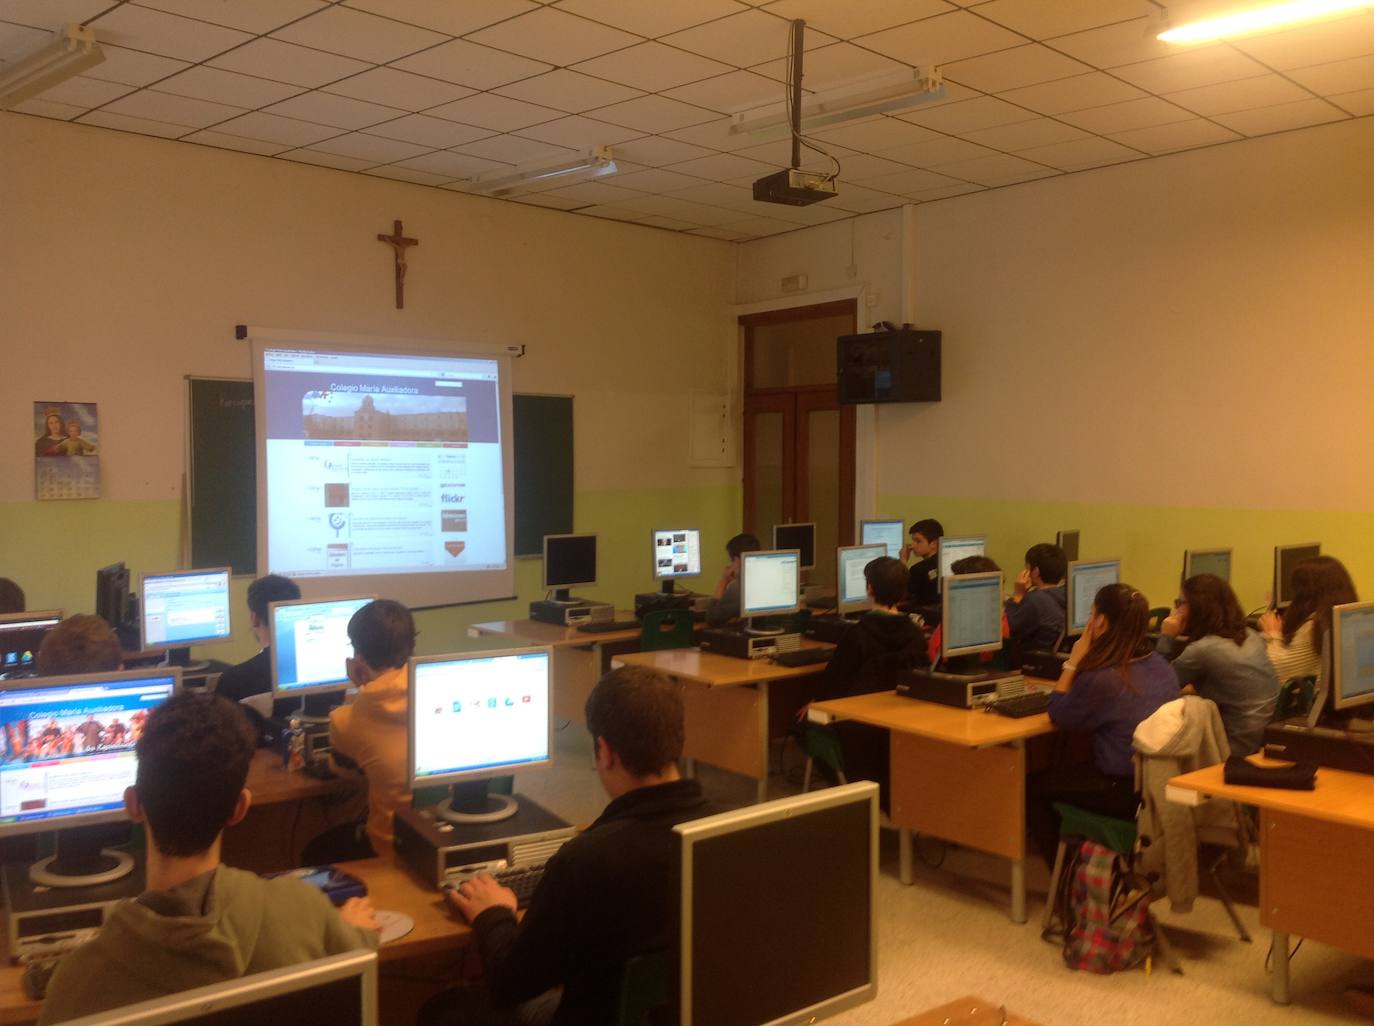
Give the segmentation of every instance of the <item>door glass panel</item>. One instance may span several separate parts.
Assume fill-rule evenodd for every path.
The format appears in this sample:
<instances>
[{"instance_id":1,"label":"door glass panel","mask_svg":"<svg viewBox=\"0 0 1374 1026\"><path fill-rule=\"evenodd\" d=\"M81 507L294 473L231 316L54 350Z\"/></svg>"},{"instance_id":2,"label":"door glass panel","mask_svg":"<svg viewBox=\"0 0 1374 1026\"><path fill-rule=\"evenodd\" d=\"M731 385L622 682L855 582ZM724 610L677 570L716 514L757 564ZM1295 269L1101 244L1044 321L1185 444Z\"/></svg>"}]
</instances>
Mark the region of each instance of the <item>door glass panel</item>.
<instances>
[{"instance_id":1,"label":"door glass panel","mask_svg":"<svg viewBox=\"0 0 1374 1026\"><path fill-rule=\"evenodd\" d=\"M782 413L762 412L753 415L753 470L754 520L752 530L766 547L769 543L773 525L783 522L784 501L784 417Z\"/></svg>"},{"instance_id":2,"label":"door glass panel","mask_svg":"<svg viewBox=\"0 0 1374 1026\"><path fill-rule=\"evenodd\" d=\"M838 316L810 319L752 327L752 388L763 389L829 384L837 382L836 338L853 332L853 315L848 313Z\"/></svg>"},{"instance_id":3,"label":"door glass panel","mask_svg":"<svg viewBox=\"0 0 1374 1026\"><path fill-rule=\"evenodd\" d=\"M840 411L832 410L811 410L807 416L807 452L802 455L807 467L806 519L816 523L816 568L808 575L811 583L833 588L836 583L835 553L838 544L840 504Z\"/></svg>"}]
</instances>

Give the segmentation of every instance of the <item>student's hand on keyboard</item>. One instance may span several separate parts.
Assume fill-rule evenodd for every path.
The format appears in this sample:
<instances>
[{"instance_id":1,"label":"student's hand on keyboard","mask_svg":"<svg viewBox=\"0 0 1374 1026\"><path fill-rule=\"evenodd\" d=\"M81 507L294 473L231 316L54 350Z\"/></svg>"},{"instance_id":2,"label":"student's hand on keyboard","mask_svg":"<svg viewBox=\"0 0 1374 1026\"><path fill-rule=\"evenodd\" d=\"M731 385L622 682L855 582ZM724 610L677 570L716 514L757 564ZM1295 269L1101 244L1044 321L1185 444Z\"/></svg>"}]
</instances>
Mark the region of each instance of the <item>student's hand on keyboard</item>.
<instances>
[{"instance_id":1,"label":"student's hand on keyboard","mask_svg":"<svg viewBox=\"0 0 1374 1026\"><path fill-rule=\"evenodd\" d=\"M375 911L370 900L364 897L356 897L348 900L340 907L340 917L349 924L359 928L380 932L381 928L375 917Z\"/></svg>"},{"instance_id":2,"label":"student's hand on keyboard","mask_svg":"<svg viewBox=\"0 0 1374 1026\"><path fill-rule=\"evenodd\" d=\"M484 873L465 880L457 886L445 889L446 900L463 915L470 924L483 912L492 907L505 907L514 912L518 907L518 899L514 892L498 883L492 875Z\"/></svg>"}]
</instances>

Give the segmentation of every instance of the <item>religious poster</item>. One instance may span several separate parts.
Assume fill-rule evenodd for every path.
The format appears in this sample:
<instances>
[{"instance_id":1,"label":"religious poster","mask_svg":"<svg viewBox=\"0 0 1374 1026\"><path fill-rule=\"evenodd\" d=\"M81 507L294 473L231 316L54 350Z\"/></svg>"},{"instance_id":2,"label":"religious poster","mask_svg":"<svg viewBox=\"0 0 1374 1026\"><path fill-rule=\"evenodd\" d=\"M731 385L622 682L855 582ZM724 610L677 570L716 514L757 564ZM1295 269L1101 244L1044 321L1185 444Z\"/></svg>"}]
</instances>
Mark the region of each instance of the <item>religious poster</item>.
<instances>
[{"instance_id":1,"label":"religious poster","mask_svg":"<svg viewBox=\"0 0 1374 1026\"><path fill-rule=\"evenodd\" d=\"M93 403L53 402L34 402L35 458L35 496L37 500L98 498L100 494L100 468L97 405Z\"/></svg>"}]
</instances>

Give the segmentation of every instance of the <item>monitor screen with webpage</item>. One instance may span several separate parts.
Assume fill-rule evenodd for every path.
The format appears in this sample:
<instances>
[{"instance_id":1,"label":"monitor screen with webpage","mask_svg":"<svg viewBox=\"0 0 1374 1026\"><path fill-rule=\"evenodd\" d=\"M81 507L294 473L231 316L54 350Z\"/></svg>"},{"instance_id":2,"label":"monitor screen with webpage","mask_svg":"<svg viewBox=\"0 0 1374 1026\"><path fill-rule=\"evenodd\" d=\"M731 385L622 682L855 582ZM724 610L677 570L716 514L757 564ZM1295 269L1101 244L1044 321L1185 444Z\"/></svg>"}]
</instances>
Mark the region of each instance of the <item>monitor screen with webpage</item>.
<instances>
[{"instance_id":1,"label":"monitor screen with webpage","mask_svg":"<svg viewBox=\"0 0 1374 1026\"><path fill-rule=\"evenodd\" d=\"M1096 594L1102 587L1120 582L1120 560L1075 561L1068 565L1066 598L1067 606L1066 635L1075 636L1083 633L1091 616Z\"/></svg>"},{"instance_id":2,"label":"monitor screen with webpage","mask_svg":"<svg viewBox=\"0 0 1374 1026\"><path fill-rule=\"evenodd\" d=\"M670 580L683 577L699 576L702 571L700 533L699 529L661 529L654 531L654 576L660 580Z\"/></svg>"},{"instance_id":3,"label":"monitor screen with webpage","mask_svg":"<svg viewBox=\"0 0 1374 1026\"><path fill-rule=\"evenodd\" d=\"M906 541L906 535L903 520L878 520L862 520L860 524L860 541L861 545L884 544L887 550L885 554L893 558L900 558L902 549Z\"/></svg>"},{"instance_id":4,"label":"monitor screen with webpage","mask_svg":"<svg viewBox=\"0 0 1374 1026\"><path fill-rule=\"evenodd\" d=\"M984 536L957 537L942 537L938 543L938 561L939 575L942 579L953 574L952 564L969 556L981 556L985 554L986 540Z\"/></svg>"},{"instance_id":5,"label":"monitor screen with webpage","mask_svg":"<svg viewBox=\"0 0 1374 1026\"><path fill-rule=\"evenodd\" d=\"M864 570L871 561L887 555L886 545L861 545L842 547L837 550L837 607L841 613L871 608L874 604L867 594L867 580Z\"/></svg>"},{"instance_id":6,"label":"monitor screen with webpage","mask_svg":"<svg viewBox=\"0 0 1374 1026\"><path fill-rule=\"evenodd\" d=\"M1231 572L1232 549L1227 548L1221 549L1191 550L1185 551L1183 580L1199 575L1211 574L1229 583Z\"/></svg>"},{"instance_id":7,"label":"monitor screen with webpage","mask_svg":"<svg viewBox=\"0 0 1374 1026\"><path fill-rule=\"evenodd\" d=\"M229 568L142 575L140 585L140 617L142 646L146 649L157 649L227 641L231 633Z\"/></svg>"},{"instance_id":8,"label":"monitor screen with webpage","mask_svg":"<svg viewBox=\"0 0 1374 1026\"><path fill-rule=\"evenodd\" d=\"M374 595L323 601L303 600L273 603L269 609L273 693L276 699L344 689L350 685L345 662L354 653L346 631L353 614L374 600Z\"/></svg>"},{"instance_id":9,"label":"monitor screen with webpage","mask_svg":"<svg viewBox=\"0 0 1374 1026\"><path fill-rule=\"evenodd\" d=\"M740 588L742 617L764 616L796 612L800 607L800 554L795 550L780 551L761 551L744 553L741 557Z\"/></svg>"},{"instance_id":10,"label":"monitor screen with webpage","mask_svg":"<svg viewBox=\"0 0 1374 1026\"><path fill-rule=\"evenodd\" d=\"M1335 710L1342 711L1364 708L1367 713L1374 706L1374 601L1333 606L1333 686L1331 690L1331 699Z\"/></svg>"},{"instance_id":11,"label":"monitor screen with webpage","mask_svg":"<svg viewBox=\"0 0 1374 1026\"><path fill-rule=\"evenodd\" d=\"M999 650L1002 646L1002 575L998 572L961 575L953 575L946 579L942 599L941 642L941 659L947 659L963 655Z\"/></svg>"},{"instance_id":12,"label":"monitor screen with webpage","mask_svg":"<svg viewBox=\"0 0 1374 1026\"><path fill-rule=\"evenodd\" d=\"M34 671L38 652L43 640L63 619L61 609L0 615L0 676L26 674Z\"/></svg>"}]
</instances>

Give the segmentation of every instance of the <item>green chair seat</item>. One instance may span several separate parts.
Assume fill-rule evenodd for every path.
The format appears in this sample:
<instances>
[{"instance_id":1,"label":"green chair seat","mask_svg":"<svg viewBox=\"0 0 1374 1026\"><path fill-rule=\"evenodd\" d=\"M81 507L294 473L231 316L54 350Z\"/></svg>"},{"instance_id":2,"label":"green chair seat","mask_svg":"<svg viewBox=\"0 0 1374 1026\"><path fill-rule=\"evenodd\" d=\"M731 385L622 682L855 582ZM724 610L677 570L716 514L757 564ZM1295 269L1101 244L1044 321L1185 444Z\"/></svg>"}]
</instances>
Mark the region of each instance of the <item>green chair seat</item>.
<instances>
[{"instance_id":1,"label":"green chair seat","mask_svg":"<svg viewBox=\"0 0 1374 1026\"><path fill-rule=\"evenodd\" d=\"M1069 804L1056 802L1053 806L1061 818L1060 839L1075 836L1095 841L1123 856L1129 856L1134 847L1137 834L1137 824L1133 821L1120 819L1092 812Z\"/></svg>"}]
</instances>

